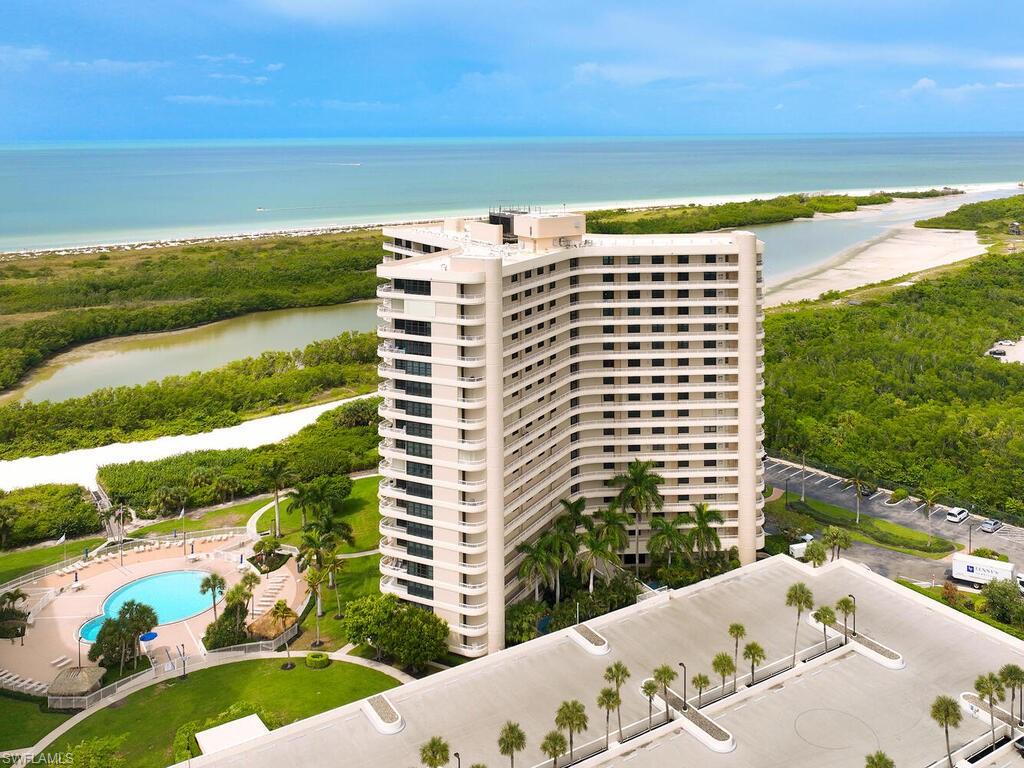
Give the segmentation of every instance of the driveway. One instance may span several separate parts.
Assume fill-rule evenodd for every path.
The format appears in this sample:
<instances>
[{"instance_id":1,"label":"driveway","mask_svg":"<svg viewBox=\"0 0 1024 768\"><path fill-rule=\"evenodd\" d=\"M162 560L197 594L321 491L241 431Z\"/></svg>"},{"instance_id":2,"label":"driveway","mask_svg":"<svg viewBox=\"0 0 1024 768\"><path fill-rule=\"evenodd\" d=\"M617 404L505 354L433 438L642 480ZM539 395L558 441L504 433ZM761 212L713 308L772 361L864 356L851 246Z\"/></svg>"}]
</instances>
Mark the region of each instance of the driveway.
<instances>
[{"instance_id":1,"label":"driveway","mask_svg":"<svg viewBox=\"0 0 1024 768\"><path fill-rule=\"evenodd\" d=\"M886 503L889 497L888 491L877 491L870 497L861 497L861 512L963 544L966 551L969 544L974 548L987 547L1006 554L1012 562L1024 565L1024 529L1007 524L993 534L982 533L978 526L984 518L973 515L961 524L947 522L945 518L947 507L940 505L927 517L923 503L910 499L893 505ZM856 509L856 492L844 480L808 467L806 471L797 466L771 458L765 458L765 478L767 483L778 488L788 488L791 493L800 493L802 483L807 498L826 502L852 511ZM863 562L877 572L892 578L900 576L922 581L942 581L948 573L950 558L934 561L856 542L844 555Z\"/></svg>"}]
</instances>

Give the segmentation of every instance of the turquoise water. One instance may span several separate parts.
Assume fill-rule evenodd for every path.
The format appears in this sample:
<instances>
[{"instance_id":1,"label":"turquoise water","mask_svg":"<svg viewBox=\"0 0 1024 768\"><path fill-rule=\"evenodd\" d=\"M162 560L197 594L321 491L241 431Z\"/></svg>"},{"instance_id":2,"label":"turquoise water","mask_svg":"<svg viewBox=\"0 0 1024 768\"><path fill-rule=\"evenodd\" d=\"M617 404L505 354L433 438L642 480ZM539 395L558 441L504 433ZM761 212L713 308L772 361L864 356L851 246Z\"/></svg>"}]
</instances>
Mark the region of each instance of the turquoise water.
<instances>
[{"instance_id":1,"label":"turquoise water","mask_svg":"<svg viewBox=\"0 0 1024 768\"><path fill-rule=\"evenodd\" d=\"M208 574L201 571L175 571L145 577L125 585L109 595L103 604L103 614L84 623L79 631L80 637L89 642L94 642L104 621L108 618L116 617L122 605L129 600L134 600L154 608L158 618L158 624L168 624L186 619L211 607L212 599L209 594L200 594L200 583Z\"/></svg>"},{"instance_id":2,"label":"turquoise water","mask_svg":"<svg viewBox=\"0 0 1024 768\"><path fill-rule=\"evenodd\" d=\"M526 202L539 205L578 204L718 195L1014 181L1024 177L1024 135L867 136L814 136L495 140L162 143L0 148L0 251L366 222L481 209L500 202Z\"/></svg>"}]
</instances>

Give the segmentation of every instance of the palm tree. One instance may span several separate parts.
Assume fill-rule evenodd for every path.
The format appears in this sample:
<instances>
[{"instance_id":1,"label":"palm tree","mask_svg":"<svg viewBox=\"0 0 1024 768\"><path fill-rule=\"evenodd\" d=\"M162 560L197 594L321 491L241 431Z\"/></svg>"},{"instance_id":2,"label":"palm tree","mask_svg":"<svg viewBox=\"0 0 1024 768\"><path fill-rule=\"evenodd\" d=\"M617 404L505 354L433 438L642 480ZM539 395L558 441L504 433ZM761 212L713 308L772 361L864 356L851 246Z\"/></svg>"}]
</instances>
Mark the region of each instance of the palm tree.
<instances>
[{"instance_id":1,"label":"palm tree","mask_svg":"<svg viewBox=\"0 0 1024 768\"><path fill-rule=\"evenodd\" d=\"M524 542L517 546L517 551L523 555L518 572L519 578L527 582L532 581L534 585L534 598L537 602L540 598L539 591L541 583L548 584L552 581L552 572L556 566L554 556L543 544L543 539L535 544Z\"/></svg>"},{"instance_id":2,"label":"palm tree","mask_svg":"<svg viewBox=\"0 0 1024 768\"><path fill-rule=\"evenodd\" d=\"M556 522L554 527L548 530L541 538L539 545L550 553L555 577L555 606L560 602L561 592L561 569L564 564L574 564L579 546L578 536L570 527L572 523L566 518L559 518Z\"/></svg>"},{"instance_id":3,"label":"palm tree","mask_svg":"<svg viewBox=\"0 0 1024 768\"><path fill-rule=\"evenodd\" d=\"M856 526L860 524L860 515L862 490L868 486L867 471L862 467L856 467L848 479L848 483L855 489L856 513Z\"/></svg>"},{"instance_id":4,"label":"palm tree","mask_svg":"<svg viewBox=\"0 0 1024 768\"><path fill-rule=\"evenodd\" d=\"M671 568L673 555L685 552L687 548L688 534L684 527L692 523L692 519L687 513L681 513L670 519L663 517L652 517L649 524L651 533L648 542L648 551L652 556L659 557L663 555L667 555L667 566Z\"/></svg>"},{"instance_id":5,"label":"palm tree","mask_svg":"<svg viewBox=\"0 0 1024 768\"><path fill-rule=\"evenodd\" d=\"M313 562L318 568L323 568L328 559L328 553L333 551L335 544L335 539L333 533L326 533L315 529L311 529L303 532L299 549L300 556L307 562Z\"/></svg>"},{"instance_id":6,"label":"palm tree","mask_svg":"<svg viewBox=\"0 0 1024 768\"><path fill-rule=\"evenodd\" d=\"M938 725L944 729L947 757L949 768L953 768L949 736L949 727L958 728L962 721L962 713L956 700L946 695L939 695L933 702L931 706L931 717Z\"/></svg>"},{"instance_id":7,"label":"palm tree","mask_svg":"<svg viewBox=\"0 0 1024 768\"><path fill-rule=\"evenodd\" d=\"M722 524L725 520L720 512L709 508L706 503L701 502L694 505L692 514L693 526L689 531L687 544L690 551L694 553L702 574L706 574L708 569L708 562L712 556L721 550L721 542L714 524Z\"/></svg>"},{"instance_id":8,"label":"palm tree","mask_svg":"<svg viewBox=\"0 0 1024 768\"><path fill-rule=\"evenodd\" d=\"M336 549L328 558L325 567L329 580L329 585L334 590L336 602L336 612L333 617L337 620L342 618L340 598L338 584L339 586L340 577L344 570L346 565L346 561L339 557L340 552Z\"/></svg>"},{"instance_id":9,"label":"palm tree","mask_svg":"<svg viewBox=\"0 0 1024 768\"><path fill-rule=\"evenodd\" d=\"M850 546L851 542L851 538L849 532L837 526L827 526L822 533L822 543L828 547L830 551L830 561L837 559L841 550Z\"/></svg>"},{"instance_id":10,"label":"palm tree","mask_svg":"<svg viewBox=\"0 0 1024 768\"><path fill-rule=\"evenodd\" d=\"M0 594L0 608L15 608L19 602L28 601L29 595L19 587L13 589Z\"/></svg>"},{"instance_id":11,"label":"palm tree","mask_svg":"<svg viewBox=\"0 0 1024 768\"><path fill-rule=\"evenodd\" d=\"M606 540L602 538L598 530L594 528L583 531L581 538L582 548L577 556L577 561L581 574L588 576L589 588L589 593L593 593L596 572L600 563L615 563L618 559L617 553L613 550Z\"/></svg>"},{"instance_id":12,"label":"palm tree","mask_svg":"<svg viewBox=\"0 0 1024 768\"><path fill-rule=\"evenodd\" d=\"M224 577L216 573L210 573L201 580L200 587L200 593L205 595L209 592L212 598L214 614L214 621L217 617L217 606L218 594L223 594L227 585Z\"/></svg>"},{"instance_id":13,"label":"palm tree","mask_svg":"<svg viewBox=\"0 0 1024 768\"><path fill-rule=\"evenodd\" d=\"M420 747L420 758L422 765L428 768L440 768L448 764L450 759L450 752L448 743L439 736L432 737Z\"/></svg>"},{"instance_id":14,"label":"palm tree","mask_svg":"<svg viewBox=\"0 0 1024 768\"><path fill-rule=\"evenodd\" d=\"M925 505L924 514L928 532L928 545L930 546L932 537L931 514L944 494L943 490L936 488L922 489L921 498Z\"/></svg>"},{"instance_id":15,"label":"palm tree","mask_svg":"<svg viewBox=\"0 0 1024 768\"><path fill-rule=\"evenodd\" d=\"M195 489L211 484L213 480L212 470L204 466L199 466L192 470L188 477L188 484L190 488Z\"/></svg>"},{"instance_id":16,"label":"palm tree","mask_svg":"<svg viewBox=\"0 0 1024 768\"><path fill-rule=\"evenodd\" d=\"M223 503L229 500L233 501L237 493L240 489L240 484L237 479L229 475L221 475L216 478L213 483L213 491L219 500Z\"/></svg>"},{"instance_id":17,"label":"palm tree","mask_svg":"<svg viewBox=\"0 0 1024 768\"><path fill-rule=\"evenodd\" d=\"M825 649L828 650L828 638L827 634L828 628L832 626L836 620L836 616L834 610L829 606L821 606L812 613L812 618L817 622L822 625Z\"/></svg>"},{"instance_id":18,"label":"palm tree","mask_svg":"<svg viewBox=\"0 0 1024 768\"><path fill-rule=\"evenodd\" d=\"M564 753L567 747L566 737L559 730L552 730L545 735L540 746L542 753L552 760L552 768L557 768L557 762L558 756Z\"/></svg>"},{"instance_id":19,"label":"palm tree","mask_svg":"<svg viewBox=\"0 0 1024 768\"><path fill-rule=\"evenodd\" d=\"M610 716L613 709L617 709L621 704L621 700L618 693L611 687L602 688L597 698L597 705L606 712L606 750L608 749L610 736Z\"/></svg>"},{"instance_id":20,"label":"palm tree","mask_svg":"<svg viewBox=\"0 0 1024 768\"><path fill-rule=\"evenodd\" d=\"M526 745L526 736L519 724L512 721L507 721L502 728L498 738L499 753L510 758L510 768L514 768L514 758L516 753L525 749Z\"/></svg>"},{"instance_id":21,"label":"palm tree","mask_svg":"<svg viewBox=\"0 0 1024 768\"><path fill-rule=\"evenodd\" d=\"M326 578L325 572L321 569L315 566L311 566L306 569L305 573L306 591L307 595L314 597L316 601L316 609L314 612L316 631L316 640L311 643L312 648L320 647L323 644L321 640L320 631L320 619L323 615L321 591Z\"/></svg>"},{"instance_id":22,"label":"palm tree","mask_svg":"<svg viewBox=\"0 0 1024 768\"><path fill-rule=\"evenodd\" d=\"M707 675L703 673L697 673L692 678L691 683L698 692L698 703L697 708L700 709L702 702L702 695L704 690L710 687L711 682Z\"/></svg>"},{"instance_id":23,"label":"palm tree","mask_svg":"<svg viewBox=\"0 0 1024 768\"><path fill-rule=\"evenodd\" d=\"M725 696L725 682L727 676L735 674L736 667L732 657L726 652L720 652L714 656L711 667L713 671L722 678L722 696Z\"/></svg>"},{"instance_id":24,"label":"palm tree","mask_svg":"<svg viewBox=\"0 0 1024 768\"><path fill-rule=\"evenodd\" d=\"M557 728L567 731L569 744L570 762L573 762L574 740L575 733L586 731L589 724L589 720L583 703L575 699L562 702L556 713L555 722Z\"/></svg>"},{"instance_id":25,"label":"palm tree","mask_svg":"<svg viewBox=\"0 0 1024 768\"><path fill-rule=\"evenodd\" d=\"M763 648L759 643L753 641L746 644L744 648L743 655L744 660L750 662L751 672L751 686L754 682L755 667L765 661L766 654Z\"/></svg>"},{"instance_id":26,"label":"palm tree","mask_svg":"<svg viewBox=\"0 0 1024 768\"><path fill-rule=\"evenodd\" d=\"M246 570L242 577L240 582L245 588L249 594L249 600L246 607L248 610L254 594L255 589L261 582L260 575L251 570Z\"/></svg>"},{"instance_id":27,"label":"palm tree","mask_svg":"<svg viewBox=\"0 0 1024 768\"><path fill-rule=\"evenodd\" d=\"M993 747L994 749L996 741L994 727L995 711L995 704L1004 700L1005 696L1005 690L1002 681L997 674L990 672L979 676L976 680L974 686L975 691L979 697L987 702L990 712L990 723Z\"/></svg>"},{"instance_id":28,"label":"palm tree","mask_svg":"<svg viewBox=\"0 0 1024 768\"><path fill-rule=\"evenodd\" d=\"M1010 713L1012 718L1018 689L1024 687L1024 669L1015 664L1011 663L1003 666L1000 670L999 674L1005 686L1011 689L1011 706ZM1024 693L1022 693L1021 700L1022 708L1024 708ZM1024 715L1019 719L1024 721Z\"/></svg>"},{"instance_id":29,"label":"palm tree","mask_svg":"<svg viewBox=\"0 0 1024 768\"><path fill-rule=\"evenodd\" d=\"M243 606L243 611L237 618L235 623L237 631L241 631L248 609L249 601L253 595L246 587L244 583L239 582L226 591L224 598L225 605L229 607L236 605Z\"/></svg>"},{"instance_id":30,"label":"palm tree","mask_svg":"<svg viewBox=\"0 0 1024 768\"><path fill-rule=\"evenodd\" d=\"M284 600L277 600L270 612L271 617L280 628L282 632L286 629L288 623L298 618L296 613L292 610ZM287 658L286 664L281 669L288 670L295 668L290 659L290 648L288 640L284 640Z\"/></svg>"},{"instance_id":31,"label":"palm tree","mask_svg":"<svg viewBox=\"0 0 1024 768\"><path fill-rule=\"evenodd\" d=\"M613 550L618 552L626 548L629 538L628 530L629 516L614 506L600 510L595 516L595 529L602 540Z\"/></svg>"},{"instance_id":32,"label":"palm tree","mask_svg":"<svg viewBox=\"0 0 1024 768\"><path fill-rule=\"evenodd\" d=\"M662 696L663 700L666 704L666 723L671 719L671 709L668 705L667 688L677 678L678 674L672 666L668 665L661 665L653 670L652 677L655 681L662 689Z\"/></svg>"},{"instance_id":33,"label":"palm tree","mask_svg":"<svg viewBox=\"0 0 1024 768\"><path fill-rule=\"evenodd\" d=\"M895 768L895 765L892 759L887 756L883 751L876 751L876 752L865 757L865 768Z\"/></svg>"},{"instance_id":34,"label":"palm tree","mask_svg":"<svg viewBox=\"0 0 1024 768\"><path fill-rule=\"evenodd\" d=\"M618 475L611 479L610 484L620 488L616 503L619 508L632 510L634 517L635 560L635 576L639 580L640 543L641 524L645 515L653 509L662 510L664 501L657 486L664 481L661 476L653 472L654 462L634 460L629 466L626 473Z\"/></svg>"},{"instance_id":35,"label":"palm tree","mask_svg":"<svg viewBox=\"0 0 1024 768\"><path fill-rule=\"evenodd\" d=\"M0 548L6 548L10 534L12 533L16 522L16 518L13 511L6 507L0 507Z\"/></svg>"},{"instance_id":36,"label":"palm tree","mask_svg":"<svg viewBox=\"0 0 1024 768\"><path fill-rule=\"evenodd\" d=\"M280 492L294 481L295 476L285 459L279 456L274 456L261 467L261 474L267 487L274 492L275 516L275 536L280 538L281 534L280 515Z\"/></svg>"},{"instance_id":37,"label":"palm tree","mask_svg":"<svg viewBox=\"0 0 1024 768\"><path fill-rule=\"evenodd\" d=\"M854 599L849 596L845 596L836 601L835 610L843 615L844 640L844 644L848 642L848 617L855 613L856 607Z\"/></svg>"},{"instance_id":38,"label":"palm tree","mask_svg":"<svg viewBox=\"0 0 1024 768\"><path fill-rule=\"evenodd\" d=\"M802 614L805 610L809 610L814 606L813 594L804 582L799 582L790 586L786 595L786 606L795 608L797 612L793 647L792 666L795 667L796 660L798 636Z\"/></svg>"},{"instance_id":39,"label":"palm tree","mask_svg":"<svg viewBox=\"0 0 1024 768\"><path fill-rule=\"evenodd\" d=\"M815 540L808 543L805 549L804 558L816 568L822 566L825 562L827 558L827 553L825 545L822 541Z\"/></svg>"},{"instance_id":40,"label":"palm tree","mask_svg":"<svg viewBox=\"0 0 1024 768\"><path fill-rule=\"evenodd\" d=\"M297 484L294 491L291 495L292 500L291 507L300 511L302 528L305 529L307 525L307 513L315 515L327 506L324 483L312 482Z\"/></svg>"},{"instance_id":41,"label":"palm tree","mask_svg":"<svg viewBox=\"0 0 1024 768\"><path fill-rule=\"evenodd\" d=\"M564 512L562 516L571 522L571 530L576 531L581 527L590 530L593 526L593 519L585 514L586 504L586 497L580 497L574 500L563 499L559 500Z\"/></svg>"},{"instance_id":42,"label":"palm tree","mask_svg":"<svg viewBox=\"0 0 1024 768\"><path fill-rule=\"evenodd\" d=\"M653 729L653 700L658 691L658 683L652 679L648 678L641 684L641 691L648 700L649 706L649 717L648 730Z\"/></svg>"},{"instance_id":43,"label":"palm tree","mask_svg":"<svg viewBox=\"0 0 1024 768\"><path fill-rule=\"evenodd\" d=\"M728 629L728 635L735 640L733 663L734 669L734 693L736 690L737 681L736 678L738 665L739 651L739 643L746 635L746 631L744 625L740 623L731 623Z\"/></svg>"},{"instance_id":44,"label":"palm tree","mask_svg":"<svg viewBox=\"0 0 1024 768\"><path fill-rule=\"evenodd\" d=\"M617 709L618 728L621 740L622 731L621 718L621 687L630 676L630 671L621 661L617 661L607 667L604 674L604 680L614 685L616 694L620 697L620 705Z\"/></svg>"},{"instance_id":45,"label":"palm tree","mask_svg":"<svg viewBox=\"0 0 1024 768\"><path fill-rule=\"evenodd\" d=\"M254 554L258 556L265 570L266 570L268 562L280 549L280 541L275 537L270 536L259 539L253 546Z\"/></svg>"}]
</instances>

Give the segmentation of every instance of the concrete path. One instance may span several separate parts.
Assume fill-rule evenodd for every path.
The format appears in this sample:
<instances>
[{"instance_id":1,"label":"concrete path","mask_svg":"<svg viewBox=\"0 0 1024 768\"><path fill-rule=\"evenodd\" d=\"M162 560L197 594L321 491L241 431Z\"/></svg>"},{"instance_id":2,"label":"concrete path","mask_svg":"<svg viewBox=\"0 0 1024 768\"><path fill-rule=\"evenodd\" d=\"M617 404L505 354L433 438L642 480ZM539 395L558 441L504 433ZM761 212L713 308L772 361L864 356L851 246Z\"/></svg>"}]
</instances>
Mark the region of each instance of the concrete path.
<instances>
[{"instance_id":1,"label":"concrete path","mask_svg":"<svg viewBox=\"0 0 1024 768\"><path fill-rule=\"evenodd\" d=\"M200 450L219 450L235 448L253 448L281 441L313 422L323 414L349 402L377 396L376 391L366 394L311 406L275 415L249 420L235 426L217 429L205 433L170 436L144 441L113 444L95 448L82 449L46 456L28 457L0 462L0 490L6 491L47 483L79 484L89 489L97 489L96 473L100 466L137 460L151 461Z\"/></svg>"}]
</instances>

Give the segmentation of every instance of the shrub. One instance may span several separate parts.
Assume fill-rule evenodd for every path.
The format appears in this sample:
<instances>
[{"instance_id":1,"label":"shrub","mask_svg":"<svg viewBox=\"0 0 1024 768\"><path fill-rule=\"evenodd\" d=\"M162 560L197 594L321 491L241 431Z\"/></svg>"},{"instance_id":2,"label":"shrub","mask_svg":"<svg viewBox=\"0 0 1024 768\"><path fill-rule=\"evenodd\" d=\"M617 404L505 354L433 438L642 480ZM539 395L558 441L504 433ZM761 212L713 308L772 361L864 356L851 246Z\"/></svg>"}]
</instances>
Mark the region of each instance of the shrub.
<instances>
[{"instance_id":1,"label":"shrub","mask_svg":"<svg viewBox=\"0 0 1024 768\"><path fill-rule=\"evenodd\" d=\"M258 715L265 725L271 730L280 727L281 723L277 717L261 706L250 702L241 701L233 704L227 709L205 721L195 720L187 722L180 726L175 733L172 747L175 762L183 762L188 760L194 755L200 754L195 738L196 733L254 714Z\"/></svg>"},{"instance_id":2,"label":"shrub","mask_svg":"<svg viewBox=\"0 0 1024 768\"><path fill-rule=\"evenodd\" d=\"M891 503L896 503L904 500L909 497L909 491L905 488L900 487L894 490L891 494L889 499Z\"/></svg>"},{"instance_id":3,"label":"shrub","mask_svg":"<svg viewBox=\"0 0 1024 768\"><path fill-rule=\"evenodd\" d=\"M4 493L0 490L0 514L6 513L13 518L13 524L6 533L0 532L0 547L18 547L49 539L54 539L66 534L69 538L99 531L103 526L95 506L81 486L73 485L46 484Z\"/></svg>"},{"instance_id":4,"label":"shrub","mask_svg":"<svg viewBox=\"0 0 1024 768\"><path fill-rule=\"evenodd\" d=\"M528 641L540 635L538 624L547 612L547 606L541 601L525 600L511 605L506 608L505 625L506 645L511 646Z\"/></svg>"},{"instance_id":5,"label":"shrub","mask_svg":"<svg viewBox=\"0 0 1024 768\"><path fill-rule=\"evenodd\" d=\"M240 603L233 603L225 606L216 619L207 626L203 639L204 646L209 650L243 644L250 639L246 628L247 612L247 605Z\"/></svg>"},{"instance_id":6,"label":"shrub","mask_svg":"<svg viewBox=\"0 0 1024 768\"><path fill-rule=\"evenodd\" d=\"M942 593L942 600L952 607L957 607L960 601L960 592L956 585L952 582L948 580L943 584Z\"/></svg>"},{"instance_id":7,"label":"shrub","mask_svg":"<svg viewBox=\"0 0 1024 768\"><path fill-rule=\"evenodd\" d=\"M305 657L305 665L312 669L322 669L328 667L332 661L326 653L320 652L310 652Z\"/></svg>"},{"instance_id":8,"label":"shrub","mask_svg":"<svg viewBox=\"0 0 1024 768\"><path fill-rule=\"evenodd\" d=\"M973 550L971 554L978 557L996 560L1006 562L1009 558L1005 555L987 547L980 547Z\"/></svg>"}]
</instances>

